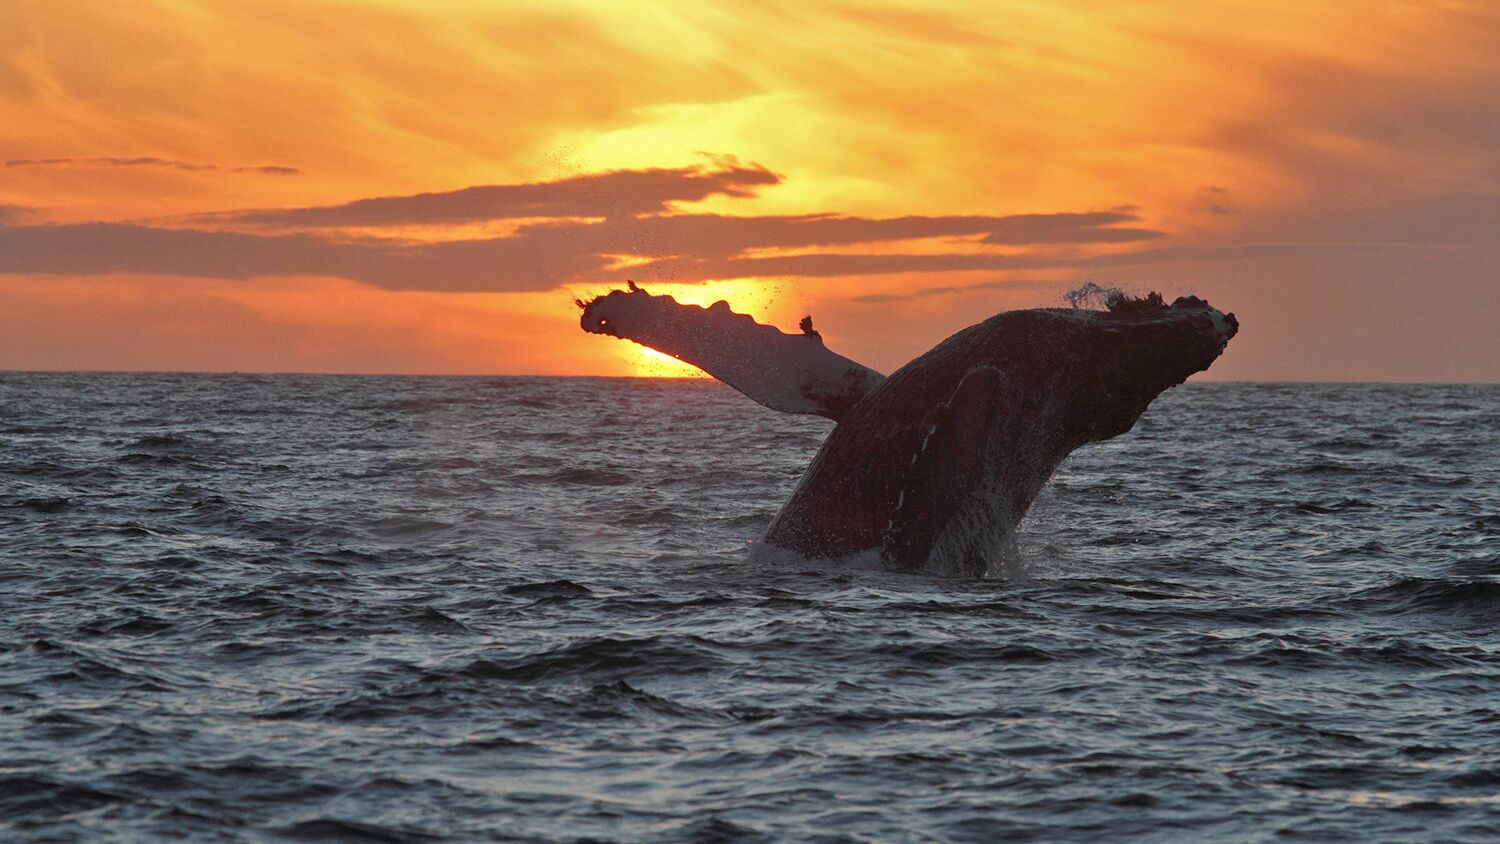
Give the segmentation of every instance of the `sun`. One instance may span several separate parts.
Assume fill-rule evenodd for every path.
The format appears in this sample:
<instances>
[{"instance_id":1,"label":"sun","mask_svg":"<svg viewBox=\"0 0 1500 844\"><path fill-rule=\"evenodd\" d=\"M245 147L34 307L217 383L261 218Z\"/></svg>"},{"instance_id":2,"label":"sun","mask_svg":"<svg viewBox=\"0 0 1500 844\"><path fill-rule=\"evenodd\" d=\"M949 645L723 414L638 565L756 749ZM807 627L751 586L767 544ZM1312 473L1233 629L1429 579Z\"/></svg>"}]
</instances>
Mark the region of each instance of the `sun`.
<instances>
[{"instance_id":1,"label":"sun","mask_svg":"<svg viewBox=\"0 0 1500 844\"><path fill-rule=\"evenodd\" d=\"M674 378L692 378L703 379L713 377L701 369L671 356L647 347L636 345L636 358L632 361L634 377Z\"/></svg>"}]
</instances>

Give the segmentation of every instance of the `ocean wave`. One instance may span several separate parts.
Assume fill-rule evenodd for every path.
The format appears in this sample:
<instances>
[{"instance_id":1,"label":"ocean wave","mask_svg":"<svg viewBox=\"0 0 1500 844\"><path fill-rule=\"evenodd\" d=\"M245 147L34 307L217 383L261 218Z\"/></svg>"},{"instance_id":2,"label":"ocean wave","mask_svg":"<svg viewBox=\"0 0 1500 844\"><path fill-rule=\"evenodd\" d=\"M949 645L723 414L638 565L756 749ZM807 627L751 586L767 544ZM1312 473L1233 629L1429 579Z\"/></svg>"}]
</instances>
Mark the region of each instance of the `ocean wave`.
<instances>
[{"instance_id":1,"label":"ocean wave","mask_svg":"<svg viewBox=\"0 0 1500 844\"><path fill-rule=\"evenodd\" d=\"M871 647L871 653L879 656L895 658L924 667L941 667L969 664L1042 664L1059 660L1059 655L1040 648L1017 644L997 645L966 643L886 643Z\"/></svg>"},{"instance_id":2,"label":"ocean wave","mask_svg":"<svg viewBox=\"0 0 1500 844\"><path fill-rule=\"evenodd\" d=\"M69 508L73 500L70 496L45 496L39 497L22 498L7 504L7 506L25 509L40 513L58 513Z\"/></svg>"},{"instance_id":3,"label":"ocean wave","mask_svg":"<svg viewBox=\"0 0 1500 844\"><path fill-rule=\"evenodd\" d=\"M502 591L507 594L533 598L567 598L585 596L591 596L592 592L586 586L564 579L528 583L514 584L504 587Z\"/></svg>"},{"instance_id":4,"label":"ocean wave","mask_svg":"<svg viewBox=\"0 0 1500 844\"><path fill-rule=\"evenodd\" d=\"M476 839L555 840L1097 840L1104 838L1244 839L1271 831L1307 839L1488 841L1495 800L1495 649L1489 634L1500 620L1500 502L1492 437L1500 389L1191 384L1163 395L1129 435L1070 456L1020 531L1017 553L1025 569L977 580L886 573L876 554L831 564L748 552L828 431L827 421L762 412L719 384L555 379L442 379L0 374L0 720L0 840Z\"/></svg>"},{"instance_id":5,"label":"ocean wave","mask_svg":"<svg viewBox=\"0 0 1500 844\"><path fill-rule=\"evenodd\" d=\"M617 675L644 676L667 674L678 676L706 672L725 663L713 644L698 636L659 636L634 639L607 637L590 637L538 653L509 657L502 652L490 657L481 657L452 668L433 671L433 676L456 675L475 679L533 683Z\"/></svg>"},{"instance_id":6,"label":"ocean wave","mask_svg":"<svg viewBox=\"0 0 1500 844\"><path fill-rule=\"evenodd\" d=\"M140 437L130 443L128 447L134 449L150 449L173 450L189 447L194 444L193 439L185 434L153 434Z\"/></svg>"},{"instance_id":7,"label":"ocean wave","mask_svg":"<svg viewBox=\"0 0 1500 844\"><path fill-rule=\"evenodd\" d=\"M589 486L623 486L631 483L635 479L632 475L618 471L603 469L569 467L546 473L524 473L512 475L508 479L515 483L542 485L559 484Z\"/></svg>"},{"instance_id":8,"label":"ocean wave","mask_svg":"<svg viewBox=\"0 0 1500 844\"><path fill-rule=\"evenodd\" d=\"M442 836L406 826L386 826L362 821L333 817L318 817L283 826L276 830L277 834L291 840L315 842L344 842L348 844L402 844L413 841L442 840Z\"/></svg>"},{"instance_id":9,"label":"ocean wave","mask_svg":"<svg viewBox=\"0 0 1500 844\"><path fill-rule=\"evenodd\" d=\"M0 773L0 818L18 819L31 815L54 818L93 810L129 799L127 795L95 786L45 774Z\"/></svg>"},{"instance_id":10,"label":"ocean wave","mask_svg":"<svg viewBox=\"0 0 1500 844\"><path fill-rule=\"evenodd\" d=\"M1290 508L1295 512L1319 515L1323 515L1352 510L1363 510L1372 508L1374 505L1365 500L1351 497L1345 497L1326 502L1306 501L1298 503Z\"/></svg>"},{"instance_id":11,"label":"ocean wave","mask_svg":"<svg viewBox=\"0 0 1500 844\"><path fill-rule=\"evenodd\" d=\"M1500 620L1500 581L1488 579L1460 579L1417 577L1403 577L1385 585L1366 590L1354 597L1358 602L1373 604L1378 608L1399 613L1435 611L1452 612L1485 620Z\"/></svg>"}]
</instances>

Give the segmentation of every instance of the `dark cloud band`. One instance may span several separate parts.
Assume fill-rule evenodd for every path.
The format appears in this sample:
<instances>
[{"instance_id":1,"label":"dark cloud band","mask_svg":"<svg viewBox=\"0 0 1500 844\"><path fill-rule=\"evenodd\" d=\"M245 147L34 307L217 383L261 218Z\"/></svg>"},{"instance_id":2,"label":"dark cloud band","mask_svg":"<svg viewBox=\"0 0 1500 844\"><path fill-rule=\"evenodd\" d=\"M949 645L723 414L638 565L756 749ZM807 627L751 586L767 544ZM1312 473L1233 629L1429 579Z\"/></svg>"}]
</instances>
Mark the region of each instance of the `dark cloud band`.
<instances>
[{"instance_id":1,"label":"dark cloud band","mask_svg":"<svg viewBox=\"0 0 1500 844\"><path fill-rule=\"evenodd\" d=\"M1061 259L1021 251L993 252L990 247L1077 246L1147 242L1163 237L1161 232L1129 225L1139 219L1129 210L1047 214L870 218L834 215L742 216L670 213L674 204L718 196L745 196L780 179L764 168L727 163L712 167L610 172L546 183L476 187L452 192L362 200L337 206L231 213L177 227L146 223L23 225L0 214L0 273L88 275L126 273L240 279L267 276L332 276L386 288L458 291L537 291L568 284L618 281L629 277L687 282L765 276L829 277L919 272L997 270L1054 265ZM354 234L340 228L420 223L442 225L509 216L530 220L506 236L479 239L418 241ZM849 246L905 244L903 250L871 249L850 255Z\"/></svg>"},{"instance_id":2,"label":"dark cloud band","mask_svg":"<svg viewBox=\"0 0 1500 844\"><path fill-rule=\"evenodd\" d=\"M190 162L152 157L90 157L86 158L68 158L14 159L3 162L6 168L42 167L154 167L193 172L216 172L253 173L269 175L297 175L301 172L296 168L279 165L229 166L197 162Z\"/></svg>"},{"instance_id":3,"label":"dark cloud band","mask_svg":"<svg viewBox=\"0 0 1500 844\"><path fill-rule=\"evenodd\" d=\"M213 216L223 222L310 228L448 224L500 219L597 217L618 218L666 211L670 203L699 201L714 195L748 196L757 188L779 183L779 176L761 167L730 166L722 169L689 168L607 172L542 183L477 186L453 191L363 199L332 206L246 211Z\"/></svg>"}]
</instances>

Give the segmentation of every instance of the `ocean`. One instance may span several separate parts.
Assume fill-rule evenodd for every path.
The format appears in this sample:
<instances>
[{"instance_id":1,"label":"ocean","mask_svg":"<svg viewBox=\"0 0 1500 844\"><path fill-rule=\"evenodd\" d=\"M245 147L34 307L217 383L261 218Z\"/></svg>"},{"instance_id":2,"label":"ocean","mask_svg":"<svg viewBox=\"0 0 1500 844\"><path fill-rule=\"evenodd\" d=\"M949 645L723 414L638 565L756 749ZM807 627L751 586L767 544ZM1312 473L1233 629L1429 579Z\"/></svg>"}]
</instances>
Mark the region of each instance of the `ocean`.
<instances>
[{"instance_id":1,"label":"ocean","mask_svg":"<svg viewBox=\"0 0 1500 844\"><path fill-rule=\"evenodd\" d=\"M1162 395L1128 435L1079 450L1062 465L1024 523L1014 564L982 581L896 574L753 557L754 546L832 425L763 409L716 382L687 380L0 373L0 841L1127 841L1496 841L1500 831L1500 386L1190 384Z\"/></svg>"}]
</instances>

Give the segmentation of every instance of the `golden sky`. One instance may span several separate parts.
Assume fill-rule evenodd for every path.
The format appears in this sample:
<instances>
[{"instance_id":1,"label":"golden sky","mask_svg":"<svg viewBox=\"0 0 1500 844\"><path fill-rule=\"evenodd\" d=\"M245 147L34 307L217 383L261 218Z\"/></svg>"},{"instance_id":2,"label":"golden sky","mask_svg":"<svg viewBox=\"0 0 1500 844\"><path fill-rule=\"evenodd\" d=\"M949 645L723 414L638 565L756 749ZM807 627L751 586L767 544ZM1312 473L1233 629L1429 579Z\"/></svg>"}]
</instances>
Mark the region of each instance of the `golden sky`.
<instances>
[{"instance_id":1,"label":"golden sky","mask_svg":"<svg viewBox=\"0 0 1500 844\"><path fill-rule=\"evenodd\" d=\"M718 298L788 329L809 312L831 348L886 372L996 310L1054 304L1081 281L1204 296L1245 326L1210 377L1281 380L1500 380L1500 49L1500 3L1454 0L1202 2L1003 0L988 2L525 2L490 0L0 0L0 368L587 374L680 373L626 343L582 334L572 300L629 279L704 305Z\"/></svg>"}]
</instances>

